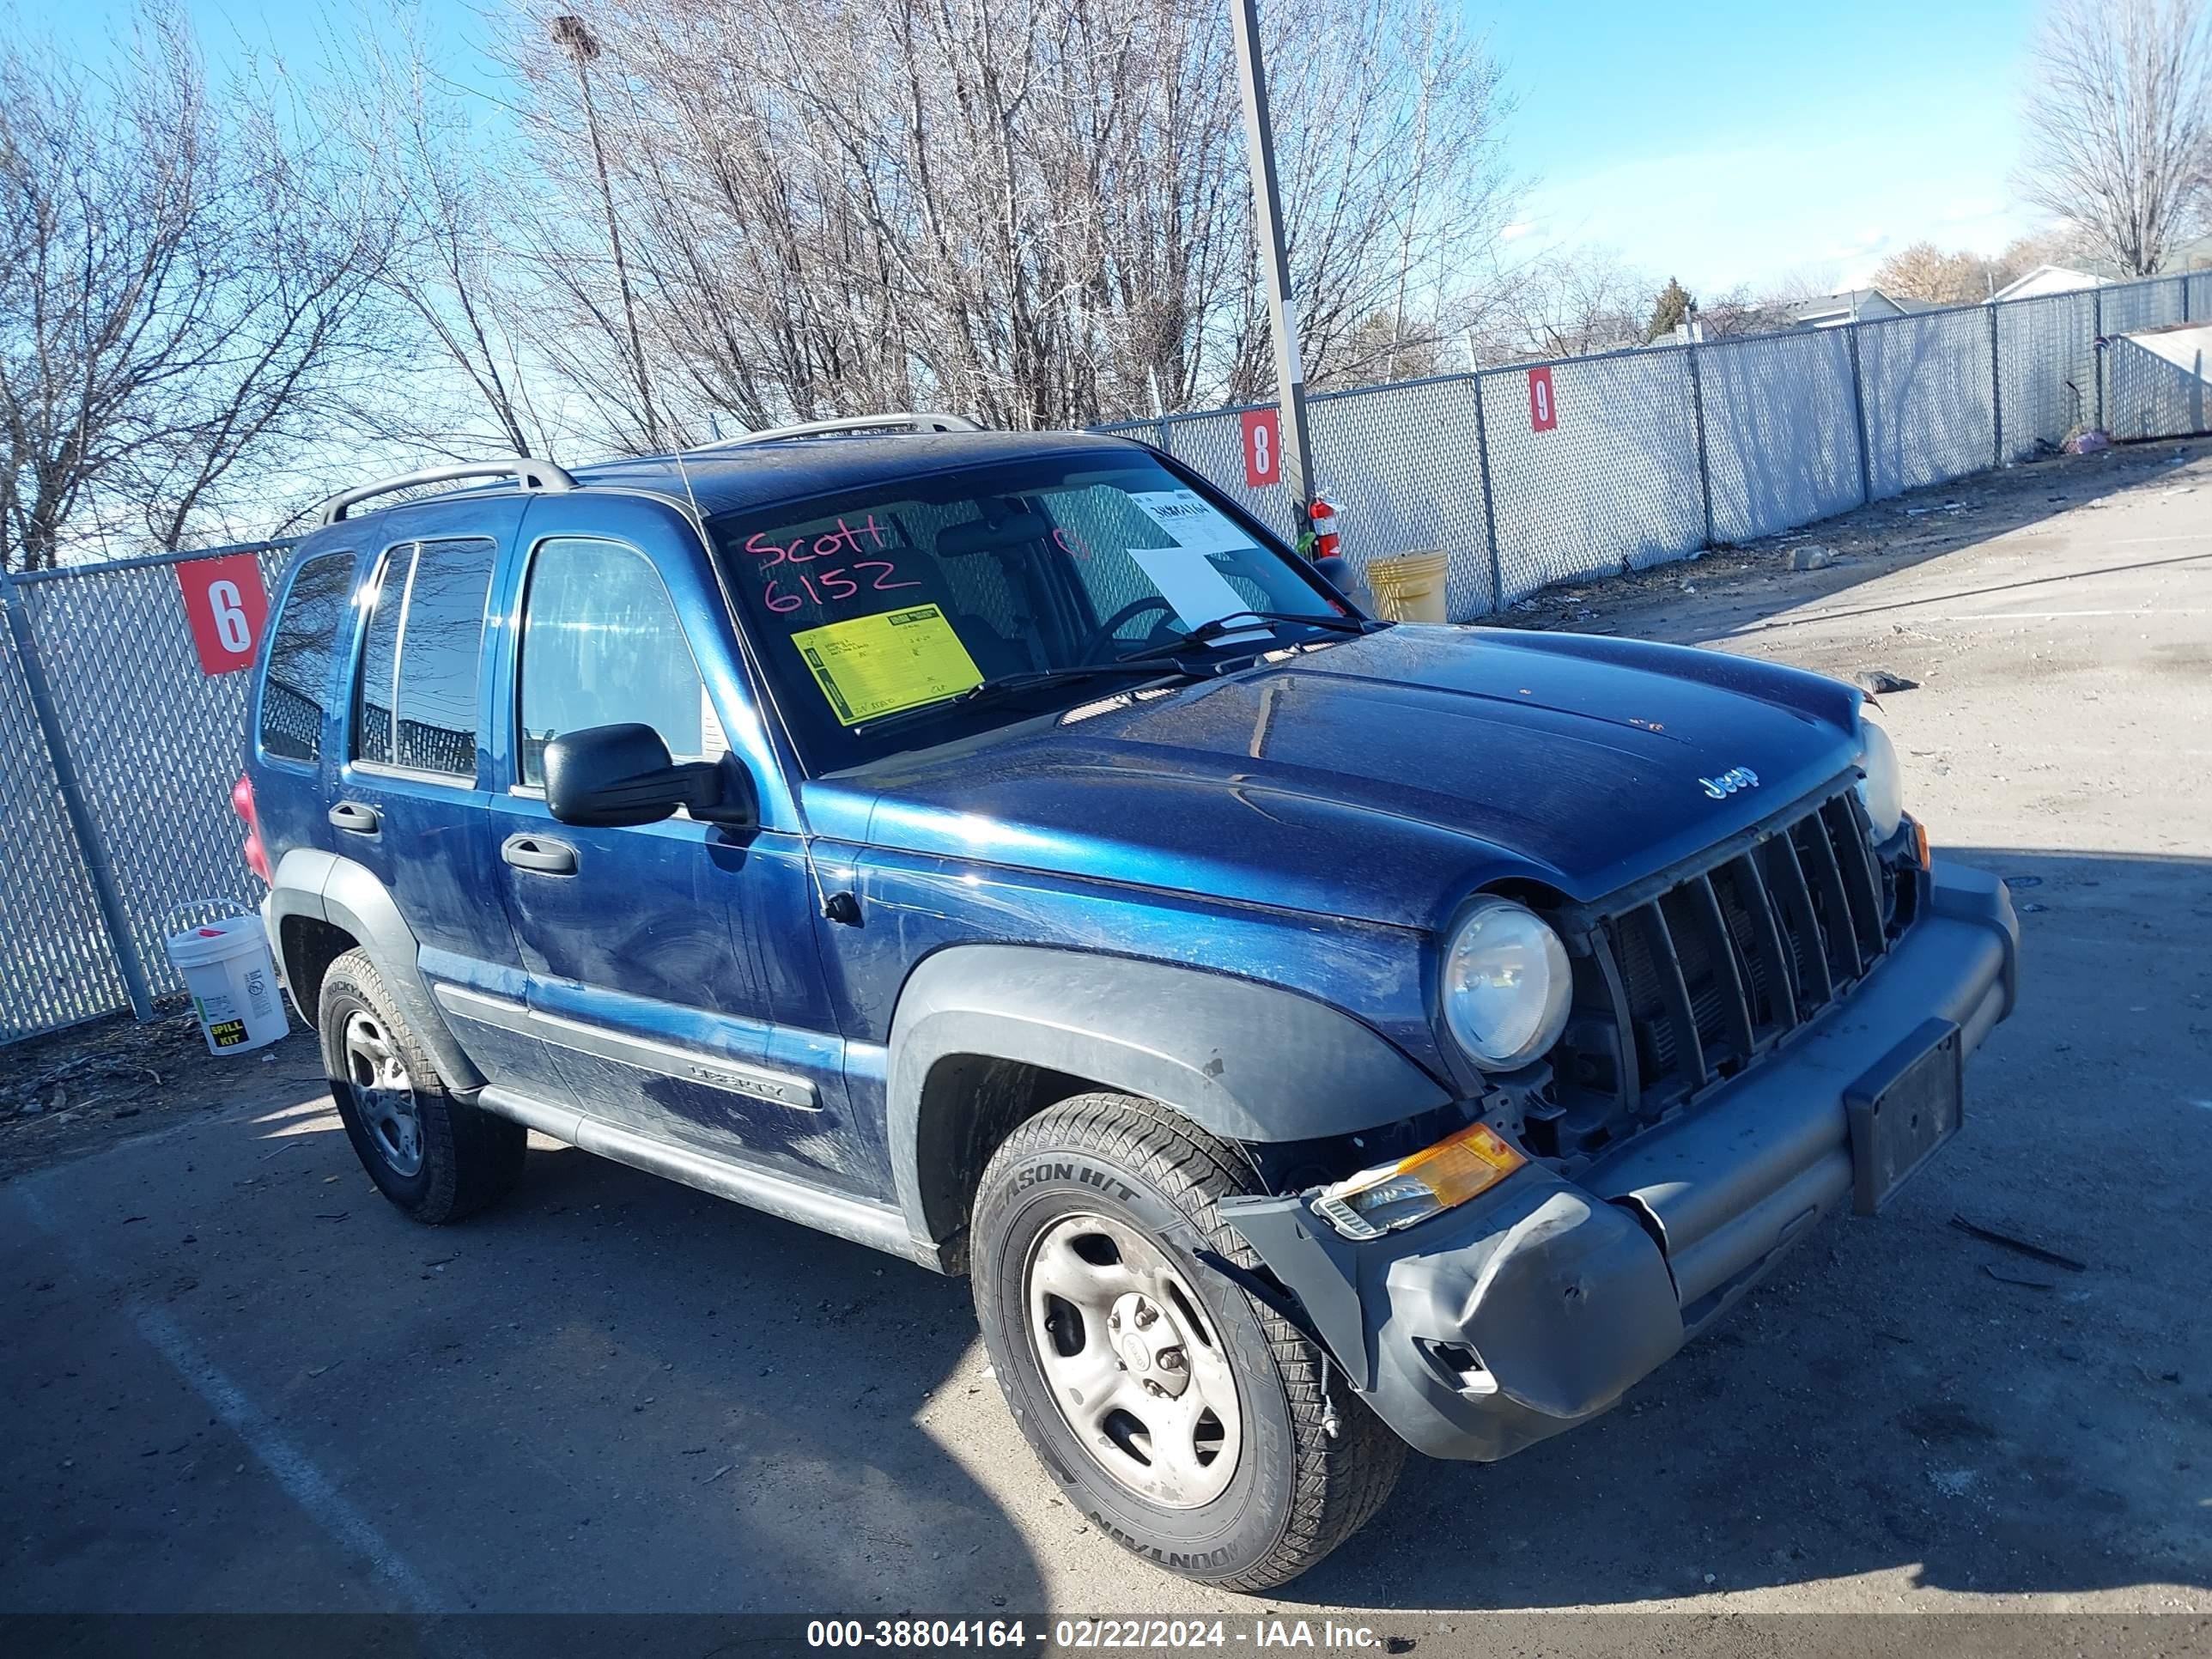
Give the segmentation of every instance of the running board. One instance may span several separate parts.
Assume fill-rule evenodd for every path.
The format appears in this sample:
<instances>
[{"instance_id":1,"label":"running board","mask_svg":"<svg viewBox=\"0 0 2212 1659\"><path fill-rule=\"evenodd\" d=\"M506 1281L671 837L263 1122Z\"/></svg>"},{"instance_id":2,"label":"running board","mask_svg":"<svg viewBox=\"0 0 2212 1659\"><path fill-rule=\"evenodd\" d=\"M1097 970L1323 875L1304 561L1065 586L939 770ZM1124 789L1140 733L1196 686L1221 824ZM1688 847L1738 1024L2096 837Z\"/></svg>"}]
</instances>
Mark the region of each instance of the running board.
<instances>
[{"instance_id":1,"label":"running board","mask_svg":"<svg viewBox=\"0 0 2212 1659\"><path fill-rule=\"evenodd\" d=\"M476 1096L476 1105L568 1145L800 1224L911 1261L937 1272L946 1271L935 1248L913 1237L900 1211L870 1200L826 1192L744 1164L649 1137L590 1116L574 1108L553 1105L493 1085Z\"/></svg>"}]
</instances>

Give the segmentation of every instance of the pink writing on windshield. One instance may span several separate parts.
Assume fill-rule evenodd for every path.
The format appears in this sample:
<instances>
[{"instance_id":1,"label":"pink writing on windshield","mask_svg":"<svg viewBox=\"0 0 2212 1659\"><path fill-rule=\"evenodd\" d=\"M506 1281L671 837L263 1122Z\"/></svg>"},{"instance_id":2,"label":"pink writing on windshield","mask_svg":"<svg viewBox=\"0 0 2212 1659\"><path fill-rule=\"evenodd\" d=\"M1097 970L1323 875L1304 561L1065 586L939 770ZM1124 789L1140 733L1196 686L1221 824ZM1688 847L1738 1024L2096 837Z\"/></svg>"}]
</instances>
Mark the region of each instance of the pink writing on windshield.
<instances>
[{"instance_id":1,"label":"pink writing on windshield","mask_svg":"<svg viewBox=\"0 0 2212 1659\"><path fill-rule=\"evenodd\" d=\"M799 574L795 579L805 592L805 599L799 593L781 591L775 579L767 580L764 603L769 611L782 614L799 608L811 598L817 606L851 598L862 592L887 592L922 586L918 580L892 580L897 573L894 562L885 560L859 560L849 568L855 571L875 573L872 581L863 584L847 575L843 568Z\"/></svg>"},{"instance_id":2,"label":"pink writing on windshield","mask_svg":"<svg viewBox=\"0 0 2212 1659\"><path fill-rule=\"evenodd\" d=\"M835 530L817 530L799 534L786 544L775 543L757 532L749 538L743 550L760 560L755 568L763 572L781 564L811 564L834 556L847 558L849 565L793 574L799 592L787 590L774 578L765 578L764 604L770 611L781 614L800 609L811 600L817 607L852 599L863 592L886 592L922 586L919 580L898 580L898 568L893 560L855 556L885 547L886 536L872 514L857 527L839 517ZM860 574L859 580L847 570Z\"/></svg>"},{"instance_id":3,"label":"pink writing on windshield","mask_svg":"<svg viewBox=\"0 0 2212 1659\"><path fill-rule=\"evenodd\" d=\"M885 544L884 534L872 514L857 529L839 517L835 531L820 531L799 535L785 545L768 541L758 532L748 538L744 550L763 558L765 567L785 562L804 562L827 557L858 556L865 552L881 550ZM871 540L865 546L860 538L865 533Z\"/></svg>"}]
</instances>

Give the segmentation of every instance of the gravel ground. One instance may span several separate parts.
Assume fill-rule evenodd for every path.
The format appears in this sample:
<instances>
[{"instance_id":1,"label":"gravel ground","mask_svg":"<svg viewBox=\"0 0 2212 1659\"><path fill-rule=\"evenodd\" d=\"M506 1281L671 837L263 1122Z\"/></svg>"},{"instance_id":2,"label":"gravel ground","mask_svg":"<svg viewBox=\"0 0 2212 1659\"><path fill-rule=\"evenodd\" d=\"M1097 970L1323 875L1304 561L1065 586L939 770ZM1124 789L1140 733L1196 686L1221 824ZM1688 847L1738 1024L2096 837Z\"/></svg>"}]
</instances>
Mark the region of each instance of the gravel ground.
<instances>
[{"instance_id":1,"label":"gravel ground","mask_svg":"<svg viewBox=\"0 0 2212 1659\"><path fill-rule=\"evenodd\" d=\"M1966 1129L1878 1222L1832 1223L1732 1318L1595 1424L1491 1468L1414 1462L1382 1517L1308 1578L1265 1601L1205 1592L1137 1565L1060 1504L1010 1425L958 1284L545 1143L515 1203L474 1224L434 1233L398 1219L360 1173L297 1042L268 1061L208 1062L158 1109L95 1121L113 1146L52 1145L0 1188L0 1610L1005 1613L1215 1612L1366 1624L1436 1651L1480 1633L1514 1652L1922 1650L1940 1630L1983 1630L1960 1650L2197 1651L2211 1626L2138 1615L2212 1613L2212 1339L2204 1319L2212 1093L2212 445L2039 465L1870 508L1794 538L1540 597L1510 622L1635 633L1918 684L1881 698L1919 811L1945 853L2006 874L2023 911L2024 1000L1971 1066ZM1772 1625L1765 1615L1903 1611L2039 1615L2019 1626ZM2059 1268L1959 1230L1958 1215L2081 1263ZM1504 1624L1468 1613L1637 1613ZM1836 563L1791 572L1790 547L1832 547Z\"/></svg>"},{"instance_id":2,"label":"gravel ground","mask_svg":"<svg viewBox=\"0 0 2212 1659\"><path fill-rule=\"evenodd\" d=\"M70 1158L117 1140L171 1125L188 1115L236 1108L242 1099L270 1103L296 1098L300 1085L320 1080L320 1063L312 1036L296 1028L288 1039L246 1058L217 1057L210 1052L196 1018L187 1009L143 1024L118 1015L7 1047L0 1085L0 1179Z\"/></svg>"}]
</instances>

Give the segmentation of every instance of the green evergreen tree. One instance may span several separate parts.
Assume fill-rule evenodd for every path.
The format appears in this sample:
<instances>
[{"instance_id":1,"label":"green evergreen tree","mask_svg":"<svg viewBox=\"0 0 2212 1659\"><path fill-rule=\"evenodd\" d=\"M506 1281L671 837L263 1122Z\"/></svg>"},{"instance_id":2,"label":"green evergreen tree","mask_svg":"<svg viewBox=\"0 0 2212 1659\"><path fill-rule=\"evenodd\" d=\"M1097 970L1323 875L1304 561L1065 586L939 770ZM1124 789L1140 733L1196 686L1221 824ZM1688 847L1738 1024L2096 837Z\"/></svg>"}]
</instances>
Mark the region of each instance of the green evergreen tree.
<instances>
[{"instance_id":1,"label":"green evergreen tree","mask_svg":"<svg viewBox=\"0 0 2212 1659\"><path fill-rule=\"evenodd\" d=\"M1647 343L1663 338L1686 321L1696 302L1676 278L1671 277L1656 296L1653 311L1644 337Z\"/></svg>"}]
</instances>

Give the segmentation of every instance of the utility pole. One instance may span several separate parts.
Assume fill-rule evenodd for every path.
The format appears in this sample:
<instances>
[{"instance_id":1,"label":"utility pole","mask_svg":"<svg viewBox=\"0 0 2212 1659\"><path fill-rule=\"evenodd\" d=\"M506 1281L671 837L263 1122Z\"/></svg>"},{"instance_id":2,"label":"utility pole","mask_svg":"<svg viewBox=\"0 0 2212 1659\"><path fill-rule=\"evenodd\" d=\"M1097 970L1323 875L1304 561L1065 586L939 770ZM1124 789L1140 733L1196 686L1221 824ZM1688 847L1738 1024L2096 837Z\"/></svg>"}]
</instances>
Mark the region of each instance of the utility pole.
<instances>
[{"instance_id":1,"label":"utility pole","mask_svg":"<svg viewBox=\"0 0 2212 1659\"><path fill-rule=\"evenodd\" d=\"M554 16L548 28L552 40L569 55L575 67L606 219L611 253L623 310L629 347L648 442L656 448L666 447L655 410L633 294L619 234L618 222L588 74L588 63L600 53L600 46L580 16L565 14Z\"/></svg>"},{"instance_id":2,"label":"utility pole","mask_svg":"<svg viewBox=\"0 0 2212 1659\"><path fill-rule=\"evenodd\" d=\"M1297 343L1297 321L1287 261L1256 0L1230 0L1244 112L1259 250L1267 288L1279 398L1282 477L1291 490L1299 532L1308 528L1308 508L1315 498L1304 386Z\"/></svg>"}]
</instances>

